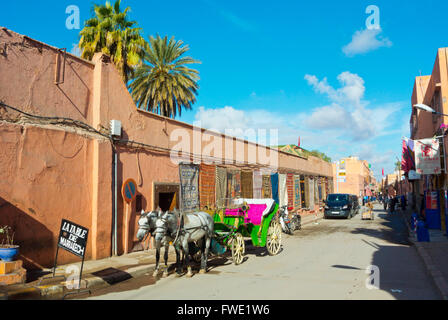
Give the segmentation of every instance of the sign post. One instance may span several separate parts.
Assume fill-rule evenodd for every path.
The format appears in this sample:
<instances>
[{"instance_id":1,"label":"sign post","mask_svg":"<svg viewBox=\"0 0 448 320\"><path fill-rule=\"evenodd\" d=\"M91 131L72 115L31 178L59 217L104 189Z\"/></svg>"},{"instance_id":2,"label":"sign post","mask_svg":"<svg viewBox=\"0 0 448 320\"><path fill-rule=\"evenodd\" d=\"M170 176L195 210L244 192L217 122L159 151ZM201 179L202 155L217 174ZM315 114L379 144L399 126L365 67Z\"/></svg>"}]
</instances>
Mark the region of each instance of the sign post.
<instances>
[{"instance_id":1,"label":"sign post","mask_svg":"<svg viewBox=\"0 0 448 320\"><path fill-rule=\"evenodd\" d=\"M59 248L63 249L81 258L82 259L80 272L79 277L77 292L72 292L65 294L63 298L64 298L68 295L81 293L86 292L91 293L89 289L81 291L81 286L82 274L87 244L88 233L89 231L88 229L67 220L63 219L61 224L56 251L53 273L52 277L42 277L40 280L39 285L41 284L42 280L46 279L57 278L62 278L66 279L65 275L56 276L57 260L58 258Z\"/></svg>"},{"instance_id":2,"label":"sign post","mask_svg":"<svg viewBox=\"0 0 448 320\"><path fill-rule=\"evenodd\" d=\"M137 195L137 185L134 179L129 179L123 184L122 189L122 196L126 203L125 226L125 249L124 247L125 254L129 253L129 219L132 201L134 201Z\"/></svg>"}]
</instances>

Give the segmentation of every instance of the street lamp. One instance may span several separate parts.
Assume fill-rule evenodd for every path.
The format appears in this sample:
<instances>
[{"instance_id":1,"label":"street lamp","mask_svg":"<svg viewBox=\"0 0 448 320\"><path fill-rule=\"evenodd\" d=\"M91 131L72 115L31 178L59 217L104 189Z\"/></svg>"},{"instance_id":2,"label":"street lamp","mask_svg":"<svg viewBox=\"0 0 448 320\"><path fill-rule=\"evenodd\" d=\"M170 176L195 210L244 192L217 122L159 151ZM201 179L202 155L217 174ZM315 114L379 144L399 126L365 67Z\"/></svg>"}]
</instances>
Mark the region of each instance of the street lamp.
<instances>
[{"instance_id":1,"label":"street lamp","mask_svg":"<svg viewBox=\"0 0 448 320\"><path fill-rule=\"evenodd\" d=\"M418 109L435 114L446 116L448 116L448 114L444 114L436 111L432 108L424 104L418 104L414 105L414 108Z\"/></svg>"}]
</instances>

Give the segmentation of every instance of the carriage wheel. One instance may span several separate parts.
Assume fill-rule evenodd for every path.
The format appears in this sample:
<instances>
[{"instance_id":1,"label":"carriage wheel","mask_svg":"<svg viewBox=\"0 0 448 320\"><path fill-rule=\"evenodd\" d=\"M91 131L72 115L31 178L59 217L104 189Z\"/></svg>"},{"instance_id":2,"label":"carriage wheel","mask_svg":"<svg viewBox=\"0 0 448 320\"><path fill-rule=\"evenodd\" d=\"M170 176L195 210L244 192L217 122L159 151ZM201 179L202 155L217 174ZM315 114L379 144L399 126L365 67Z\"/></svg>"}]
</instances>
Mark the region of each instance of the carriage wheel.
<instances>
[{"instance_id":1,"label":"carriage wheel","mask_svg":"<svg viewBox=\"0 0 448 320\"><path fill-rule=\"evenodd\" d=\"M236 233L235 237L232 240L231 248L232 252L232 258L235 265L238 265L242 263L244 259L245 249L245 242L243 237L240 233Z\"/></svg>"},{"instance_id":2,"label":"carriage wheel","mask_svg":"<svg viewBox=\"0 0 448 320\"><path fill-rule=\"evenodd\" d=\"M276 221L272 220L269 226L267 234L266 245L267 250L270 256L271 255L276 255L280 252L281 246L282 234L282 230L280 224Z\"/></svg>"}]
</instances>

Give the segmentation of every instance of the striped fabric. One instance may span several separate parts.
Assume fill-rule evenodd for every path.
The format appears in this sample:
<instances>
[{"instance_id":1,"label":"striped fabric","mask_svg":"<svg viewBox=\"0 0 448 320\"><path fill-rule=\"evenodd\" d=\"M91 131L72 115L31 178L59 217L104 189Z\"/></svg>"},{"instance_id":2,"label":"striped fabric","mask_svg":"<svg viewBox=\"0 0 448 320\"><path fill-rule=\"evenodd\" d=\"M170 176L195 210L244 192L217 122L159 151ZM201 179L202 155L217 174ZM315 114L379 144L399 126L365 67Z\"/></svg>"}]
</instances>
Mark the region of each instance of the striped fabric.
<instances>
[{"instance_id":1,"label":"striped fabric","mask_svg":"<svg viewBox=\"0 0 448 320\"><path fill-rule=\"evenodd\" d=\"M287 199L288 197L287 203L289 207L294 207L294 176L292 173L288 173L287 176L286 181L287 195Z\"/></svg>"},{"instance_id":2,"label":"striped fabric","mask_svg":"<svg viewBox=\"0 0 448 320\"><path fill-rule=\"evenodd\" d=\"M296 175L293 177L294 181L294 208L297 209L301 208L301 199L300 180L300 176L298 175Z\"/></svg>"},{"instance_id":3,"label":"striped fabric","mask_svg":"<svg viewBox=\"0 0 448 320\"><path fill-rule=\"evenodd\" d=\"M305 206L306 208L310 208L310 180L308 176L305 176L304 183L305 191L304 189L305 199Z\"/></svg>"},{"instance_id":4,"label":"striped fabric","mask_svg":"<svg viewBox=\"0 0 448 320\"><path fill-rule=\"evenodd\" d=\"M253 197L253 172L251 171L242 171L241 174L241 197L244 198L249 199Z\"/></svg>"},{"instance_id":5,"label":"striped fabric","mask_svg":"<svg viewBox=\"0 0 448 320\"><path fill-rule=\"evenodd\" d=\"M263 197L262 193L263 183L263 176L261 171L254 171L253 174L253 198L256 199L262 199Z\"/></svg>"},{"instance_id":6,"label":"striped fabric","mask_svg":"<svg viewBox=\"0 0 448 320\"><path fill-rule=\"evenodd\" d=\"M309 179L309 208L310 210L314 210L315 198L315 178L314 180L311 176Z\"/></svg>"},{"instance_id":7,"label":"striped fabric","mask_svg":"<svg viewBox=\"0 0 448 320\"><path fill-rule=\"evenodd\" d=\"M285 206L283 205L288 205L288 197L286 185L286 174L279 174L279 203L280 207Z\"/></svg>"},{"instance_id":8,"label":"striped fabric","mask_svg":"<svg viewBox=\"0 0 448 320\"><path fill-rule=\"evenodd\" d=\"M216 173L215 177L216 181L216 200L217 206L223 206L223 199L226 198L227 186L227 172L226 168L218 167L216 167Z\"/></svg>"},{"instance_id":9,"label":"striped fabric","mask_svg":"<svg viewBox=\"0 0 448 320\"><path fill-rule=\"evenodd\" d=\"M227 171L227 193L226 191L227 196L225 197L232 199L241 197L241 173L239 170L229 169Z\"/></svg>"},{"instance_id":10,"label":"striped fabric","mask_svg":"<svg viewBox=\"0 0 448 320\"><path fill-rule=\"evenodd\" d=\"M214 207L215 203L215 189L216 177L215 179L216 170L214 165L201 164L200 167L199 181L200 203L201 208L207 207L210 208Z\"/></svg>"}]
</instances>

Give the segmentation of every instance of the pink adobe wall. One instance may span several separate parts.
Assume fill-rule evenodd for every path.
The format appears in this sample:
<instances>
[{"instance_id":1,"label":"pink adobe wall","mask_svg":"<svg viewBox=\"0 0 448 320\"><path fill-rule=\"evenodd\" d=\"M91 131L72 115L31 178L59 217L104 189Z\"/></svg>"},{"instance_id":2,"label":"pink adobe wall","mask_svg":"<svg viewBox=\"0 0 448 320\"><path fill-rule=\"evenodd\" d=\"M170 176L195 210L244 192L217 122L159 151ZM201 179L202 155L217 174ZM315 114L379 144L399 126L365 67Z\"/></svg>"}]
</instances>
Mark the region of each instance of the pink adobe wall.
<instances>
[{"instance_id":1,"label":"pink adobe wall","mask_svg":"<svg viewBox=\"0 0 448 320\"><path fill-rule=\"evenodd\" d=\"M433 106L432 100L435 90L440 90L440 95L441 99L440 103L442 107L440 111L443 113L448 113L448 48L441 48L438 49L432 73L430 76L416 77L414 88L411 100L413 105L421 103L431 106ZM439 128L442 123L448 124L447 117L438 116L434 118L437 121L433 121L433 115L427 112L414 110L413 112L417 114L417 127L414 131L412 137L415 139L420 139L432 137ZM444 141L445 145L445 150L448 145L445 137Z\"/></svg>"},{"instance_id":2,"label":"pink adobe wall","mask_svg":"<svg viewBox=\"0 0 448 320\"><path fill-rule=\"evenodd\" d=\"M354 158L345 158L346 166L346 182L339 182L339 193L345 193L357 195L359 197L362 191L364 195L364 187L366 179L370 179L370 172L368 168L367 162L364 160L358 160ZM336 193L337 187L337 180L334 183L334 189ZM334 170L336 175L336 167Z\"/></svg>"},{"instance_id":3,"label":"pink adobe wall","mask_svg":"<svg viewBox=\"0 0 448 320\"><path fill-rule=\"evenodd\" d=\"M62 116L88 122L92 122L92 110L93 64L75 57L68 54L65 72L65 83L58 85L54 85L55 75L57 50L51 47L8 30L0 28L0 48L6 48L5 53L0 54L0 99L27 112L45 116ZM59 74L62 78L62 69Z\"/></svg>"},{"instance_id":4,"label":"pink adobe wall","mask_svg":"<svg viewBox=\"0 0 448 320\"><path fill-rule=\"evenodd\" d=\"M92 258L92 243L98 241L102 243L103 256L107 256L110 251L107 226L111 226L106 215L101 223L103 227L97 228L96 236L93 232L95 228L92 223L92 170L91 161L93 149L93 144L92 140L79 135L58 130L51 130L27 125L23 126L12 124L0 123L0 171L2 175L0 182L0 225L11 225L15 231L16 242L21 245L20 253L27 269L50 267L53 262L61 219L67 219L90 229L89 239L86 258ZM59 263L67 263L80 260L69 254L61 251ZM104 183L110 185L110 175L104 175ZM103 208L106 212L110 207L105 203Z\"/></svg>"}]
</instances>

